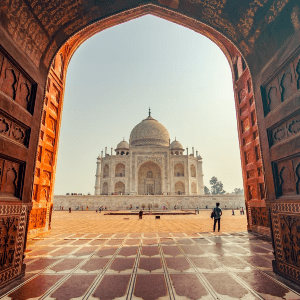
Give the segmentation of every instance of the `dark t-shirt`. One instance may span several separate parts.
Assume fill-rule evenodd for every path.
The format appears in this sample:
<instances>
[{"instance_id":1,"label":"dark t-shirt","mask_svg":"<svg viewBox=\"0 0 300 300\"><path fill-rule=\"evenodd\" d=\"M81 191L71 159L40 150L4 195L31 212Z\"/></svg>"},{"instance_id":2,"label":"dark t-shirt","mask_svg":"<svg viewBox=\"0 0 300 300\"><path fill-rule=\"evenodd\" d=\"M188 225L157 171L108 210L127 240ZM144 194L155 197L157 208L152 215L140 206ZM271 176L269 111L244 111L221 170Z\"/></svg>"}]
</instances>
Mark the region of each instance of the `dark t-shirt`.
<instances>
[{"instance_id":1,"label":"dark t-shirt","mask_svg":"<svg viewBox=\"0 0 300 300\"><path fill-rule=\"evenodd\" d=\"M215 213L214 218L216 219L220 219L221 217L221 212L222 212L221 208L217 207L214 207L214 215Z\"/></svg>"}]
</instances>

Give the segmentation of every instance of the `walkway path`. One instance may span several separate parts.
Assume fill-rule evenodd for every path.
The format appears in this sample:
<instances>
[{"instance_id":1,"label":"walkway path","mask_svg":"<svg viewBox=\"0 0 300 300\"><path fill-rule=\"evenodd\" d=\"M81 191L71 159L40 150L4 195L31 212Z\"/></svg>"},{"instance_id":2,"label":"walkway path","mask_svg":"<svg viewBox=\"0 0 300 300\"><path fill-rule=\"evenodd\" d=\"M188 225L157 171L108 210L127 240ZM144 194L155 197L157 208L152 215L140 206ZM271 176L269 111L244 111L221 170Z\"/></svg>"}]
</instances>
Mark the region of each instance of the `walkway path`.
<instances>
[{"instance_id":1,"label":"walkway path","mask_svg":"<svg viewBox=\"0 0 300 300\"><path fill-rule=\"evenodd\" d=\"M271 261L273 259L272 246L268 238L244 232L224 232L217 234L191 231L203 216L194 216L194 220L188 217L168 216L169 219L154 221L162 223L162 227L152 221L150 216L139 222L133 219L123 220L123 216L116 216L104 222L105 217L93 212L74 213L54 212L53 231L49 234L29 240L25 261L27 265L26 276L3 291L1 299L23 300L28 299L55 299L59 300L78 299L102 300L123 299L165 300L210 299L269 299L300 299L300 287L294 286L272 272ZM146 229L149 223L152 230L158 229L158 233L147 231L140 233L141 229ZM167 228L177 228L172 233L166 232ZM200 228L206 229L204 219ZM69 224L68 228L59 226ZM133 233L126 233L131 229ZM116 233L110 232L117 229ZM87 220L84 216L90 216Z\"/></svg>"}]
</instances>

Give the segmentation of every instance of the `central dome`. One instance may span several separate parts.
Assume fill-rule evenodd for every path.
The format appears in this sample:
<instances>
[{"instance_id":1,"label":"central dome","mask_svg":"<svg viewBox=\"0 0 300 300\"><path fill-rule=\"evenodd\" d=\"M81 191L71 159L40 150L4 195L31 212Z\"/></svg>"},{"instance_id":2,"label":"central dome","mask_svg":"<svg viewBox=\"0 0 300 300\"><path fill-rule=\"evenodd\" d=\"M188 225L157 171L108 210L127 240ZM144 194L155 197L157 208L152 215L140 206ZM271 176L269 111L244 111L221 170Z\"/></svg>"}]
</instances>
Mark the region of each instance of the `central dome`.
<instances>
[{"instance_id":1,"label":"central dome","mask_svg":"<svg viewBox=\"0 0 300 300\"><path fill-rule=\"evenodd\" d=\"M151 117L149 112L149 116L141 122L134 127L130 135L130 146L160 146L169 147L169 141L170 137L168 132L166 128L160 123L158 121Z\"/></svg>"}]
</instances>

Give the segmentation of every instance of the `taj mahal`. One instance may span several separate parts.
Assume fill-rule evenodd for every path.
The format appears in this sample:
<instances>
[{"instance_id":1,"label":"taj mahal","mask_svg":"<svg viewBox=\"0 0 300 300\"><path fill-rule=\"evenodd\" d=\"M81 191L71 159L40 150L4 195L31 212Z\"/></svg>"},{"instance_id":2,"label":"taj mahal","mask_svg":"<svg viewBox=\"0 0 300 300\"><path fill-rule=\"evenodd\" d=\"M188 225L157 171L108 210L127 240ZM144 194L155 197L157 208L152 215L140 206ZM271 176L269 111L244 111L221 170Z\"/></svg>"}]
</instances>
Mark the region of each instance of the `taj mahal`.
<instances>
[{"instance_id":1,"label":"taj mahal","mask_svg":"<svg viewBox=\"0 0 300 300\"><path fill-rule=\"evenodd\" d=\"M105 148L105 153L102 151L97 160L95 191L95 195L200 195L204 195L204 190L202 166L202 159L198 152L194 153L194 147L189 155L188 148L184 149L181 143L175 139L172 143L168 131L164 126L151 116L151 112L149 108L149 115L132 129L130 136L129 143L123 139L117 146L113 155L113 148L111 148L111 154L107 153L107 148Z\"/></svg>"},{"instance_id":2,"label":"taj mahal","mask_svg":"<svg viewBox=\"0 0 300 300\"><path fill-rule=\"evenodd\" d=\"M123 139L115 149L111 148L109 154L107 147L97 158L95 189L94 195L54 195L54 208L58 210L62 207L70 207L74 209L97 209L101 206L114 210L121 210L138 207L158 210L166 208L181 207L185 209L206 208L213 208L216 202L220 202L222 207L234 208L244 206L244 196L231 194L217 195L204 195L204 189L202 163L202 157L193 149L190 154L188 148L184 149L181 143L175 139L172 143L168 130L160 123L152 117L149 108L149 115L133 128L130 134L129 143Z\"/></svg>"}]
</instances>

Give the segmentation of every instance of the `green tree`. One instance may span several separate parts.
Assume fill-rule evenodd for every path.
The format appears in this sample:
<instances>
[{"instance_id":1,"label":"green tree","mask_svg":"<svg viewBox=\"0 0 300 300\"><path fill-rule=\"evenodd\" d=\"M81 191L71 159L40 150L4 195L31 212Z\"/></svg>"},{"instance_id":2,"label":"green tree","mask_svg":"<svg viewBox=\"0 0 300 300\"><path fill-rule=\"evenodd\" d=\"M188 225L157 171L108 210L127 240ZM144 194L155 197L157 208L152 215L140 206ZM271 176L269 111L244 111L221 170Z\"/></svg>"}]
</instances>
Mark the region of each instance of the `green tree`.
<instances>
[{"instance_id":1,"label":"green tree","mask_svg":"<svg viewBox=\"0 0 300 300\"><path fill-rule=\"evenodd\" d=\"M217 177L213 176L210 181L211 187L211 194L215 195L219 194L223 194L227 192L223 189L223 185L221 181L218 181Z\"/></svg>"},{"instance_id":2,"label":"green tree","mask_svg":"<svg viewBox=\"0 0 300 300\"><path fill-rule=\"evenodd\" d=\"M209 187L208 189L205 185L204 187L204 191L205 195L209 195L210 193Z\"/></svg>"},{"instance_id":3,"label":"green tree","mask_svg":"<svg viewBox=\"0 0 300 300\"><path fill-rule=\"evenodd\" d=\"M239 188L235 188L233 192L233 194L244 194L244 190Z\"/></svg>"}]
</instances>

